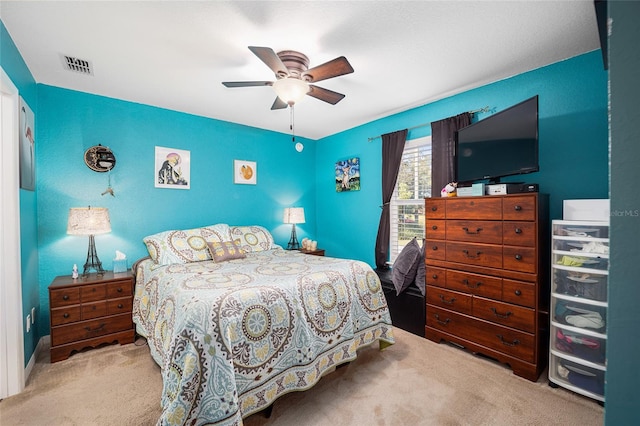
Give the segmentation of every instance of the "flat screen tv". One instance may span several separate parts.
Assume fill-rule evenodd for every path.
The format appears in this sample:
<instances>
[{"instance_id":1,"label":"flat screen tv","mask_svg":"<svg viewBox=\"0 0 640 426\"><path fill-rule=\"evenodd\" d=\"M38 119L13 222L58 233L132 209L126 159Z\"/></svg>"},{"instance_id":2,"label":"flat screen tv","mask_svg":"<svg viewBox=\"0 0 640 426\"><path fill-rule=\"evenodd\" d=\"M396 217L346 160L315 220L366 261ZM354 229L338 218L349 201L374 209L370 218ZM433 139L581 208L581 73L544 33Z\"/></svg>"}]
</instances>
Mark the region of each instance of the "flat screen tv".
<instances>
[{"instance_id":1,"label":"flat screen tv","mask_svg":"<svg viewBox=\"0 0 640 426\"><path fill-rule=\"evenodd\" d=\"M487 180L491 183L498 183L502 177L535 172L539 170L538 157L538 95L461 129L455 134L455 152L456 180L459 185L476 181Z\"/></svg>"}]
</instances>

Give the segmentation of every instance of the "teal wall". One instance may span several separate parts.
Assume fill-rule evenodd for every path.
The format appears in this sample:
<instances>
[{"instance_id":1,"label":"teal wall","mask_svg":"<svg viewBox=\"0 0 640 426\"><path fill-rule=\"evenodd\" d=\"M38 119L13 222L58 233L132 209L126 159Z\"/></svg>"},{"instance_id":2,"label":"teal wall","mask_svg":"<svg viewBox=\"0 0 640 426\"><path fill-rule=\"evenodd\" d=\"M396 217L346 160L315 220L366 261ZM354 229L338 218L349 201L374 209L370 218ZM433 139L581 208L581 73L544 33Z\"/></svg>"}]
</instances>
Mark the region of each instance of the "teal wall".
<instances>
[{"instance_id":1,"label":"teal wall","mask_svg":"<svg viewBox=\"0 0 640 426\"><path fill-rule=\"evenodd\" d=\"M323 139L318 143L316 159L317 226L319 243L330 254L339 257L352 257L374 265L374 250L380 214L381 194L381 139L367 140L381 134L412 127L487 106L492 110L478 115L475 120L482 119L535 95L539 95L539 152L540 172L507 178L503 181L523 181L540 184L540 191L550 194L550 215L552 219L562 217L562 200L567 199L592 198L608 198L608 150L607 73L604 69L601 54L599 50L475 89L401 113L390 116ZM361 192L336 193L333 181L333 168L336 161L352 157L361 157ZM408 140L431 134L430 125L409 131Z\"/></svg>"},{"instance_id":2,"label":"teal wall","mask_svg":"<svg viewBox=\"0 0 640 426\"><path fill-rule=\"evenodd\" d=\"M21 253L22 305L23 317L27 316L32 307L36 308L36 316L42 315L39 299L39 287L36 202L36 192L19 189L20 205L20 235ZM37 117L37 86L34 79L1 20L0 23L0 65L4 70L17 88L21 96ZM24 353L26 365L34 352L40 337L48 332L48 328L43 328L41 321L36 321L29 333L24 332ZM39 147L39 136L36 128L35 137L36 154Z\"/></svg>"},{"instance_id":3,"label":"teal wall","mask_svg":"<svg viewBox=\"0 0 640 426\"><path fill-rule=\"evenodd\" d=\"M105 270L111 269L115 250L125 252L130 263L147 254L142 240L144 236L170 229L184 229L220 223L235 225L260 224L272 232L277 243L286 245L291 231L290 225L282 225L283 209L294 205L305 207L307 223L297 225L298 237L315 237L315 189L313 179L315 172L315 142L300 138L306 147L302 153L295 151L290 135L282 134L119 100L43 85L38 86L39 113L38 117L39 149L37 158L38 178L38 230L40 261L40 297L42 308L41 323L48 325L48 285L55 276L70 273L74 263L82 267L86 258L88 238L65 234L69 207L90 206L108 207L113 232L95 237L98 254ZM156 146L188 150L191 156L191 181L189 190L155 188L154 154ZM108 173L95 173L84 164L83 153L96 144L107 146L116 154L117 164L110 174L115 197L100 194L108 187ZM233 159L257 161L257 185L233 184Z\"/></svg>"},{"instance_id":4,"label":"teal wall","mask_svg":"<svg viewBox=\"0 0 640 426\"><path fill-rule=\"evenodd\" d=\"M640 368L638 364L640 349L640 316L638 306L640 299L640 288L638 276L640 257L638 249L640 238L640 192L636 187L640 179L640 111L637 106L640 95L640 86L638 79L640 64L640 49L637 44L640 39L640 2L609 2L609 14L613 21L612 33L609 39L611 118L611 231L610 235L611 251L610 260L607 358L605 421L606 425L640 425L640 394L638 388L640 381Z\"/></svg>"}]
</instances>

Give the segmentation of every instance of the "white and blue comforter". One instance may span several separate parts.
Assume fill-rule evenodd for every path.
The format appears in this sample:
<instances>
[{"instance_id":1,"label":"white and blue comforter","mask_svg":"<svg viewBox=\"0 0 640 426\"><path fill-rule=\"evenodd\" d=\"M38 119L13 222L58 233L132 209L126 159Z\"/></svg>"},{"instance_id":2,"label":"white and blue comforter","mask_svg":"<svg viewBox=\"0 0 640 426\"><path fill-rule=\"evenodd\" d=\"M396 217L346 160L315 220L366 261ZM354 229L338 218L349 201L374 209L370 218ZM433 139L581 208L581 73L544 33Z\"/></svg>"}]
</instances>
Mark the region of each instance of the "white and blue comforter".
<instances>
[{"instance_id":1,"label":"white and blue comforter","mask_svg":"<svg viewBox=\"0 0 640 426\"><path fill-rule=\"evenodd\" d=\"M163 384L161 425L242 424L242 418L269 406L276 398L291 391L308 389L336 365L355 359L357 349L378 340L383 345L394 343L390 316L378 277L364 262L308 255L279 249L246 254L247 258L221 262L207 261L159 266L148 258L137 266L133 317L138 333L147 337L152 357L162 368Z\"/></svg>"}]
</instances>

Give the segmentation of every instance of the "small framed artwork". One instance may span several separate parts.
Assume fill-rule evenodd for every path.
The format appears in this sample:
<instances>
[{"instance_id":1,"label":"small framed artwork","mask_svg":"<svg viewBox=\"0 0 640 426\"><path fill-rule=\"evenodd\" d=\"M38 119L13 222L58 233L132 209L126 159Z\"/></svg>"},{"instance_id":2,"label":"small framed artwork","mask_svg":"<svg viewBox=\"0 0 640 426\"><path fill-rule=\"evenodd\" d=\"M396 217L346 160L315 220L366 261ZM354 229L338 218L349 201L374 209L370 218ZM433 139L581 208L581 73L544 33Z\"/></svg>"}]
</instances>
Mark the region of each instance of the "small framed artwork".
<instances>
[{"instance_id":1,"label":"small framed artwork","mask_svg":"<svg viewBox=\"0 0 640 426\"><path fill-rule=\"evenodd\" d=\"M176 149L156 146L155 149L155 188L190 189L190 151Z\"/></svg>"},{"instance_id":2,"label":"small framed artwork","mask_svg":"<svg viewBox=\"0 0 640 426\"><path fill-rule=\"evenodd\" d=\"M239 160L234 160L234 184L251 184L255 185L257 182L257 166L256 162L251 161Z\"/></svg>"},{"instance_id":3,"label":"small framed artwork","mask_svg":"<svg viewBox=\"0 0 640 426\"><path fill-rule=\"evenodd\" d=\"M19 176L20 188L31 191L35 191L35 163L34 114L21 96L19 102L20 111L19 118Z\"/></svg>"},{"instance_id":4,"label":"small framed artwork","mask_svg":"<svg viewBox=\"0 0 640 426\"><path fill-rule=\"evenodd\" d=\"M360 162L359 157L355 157L349 159L336 162L335 167L335 176L336 192L360 191Z\"/></svg>"}]
</instances>

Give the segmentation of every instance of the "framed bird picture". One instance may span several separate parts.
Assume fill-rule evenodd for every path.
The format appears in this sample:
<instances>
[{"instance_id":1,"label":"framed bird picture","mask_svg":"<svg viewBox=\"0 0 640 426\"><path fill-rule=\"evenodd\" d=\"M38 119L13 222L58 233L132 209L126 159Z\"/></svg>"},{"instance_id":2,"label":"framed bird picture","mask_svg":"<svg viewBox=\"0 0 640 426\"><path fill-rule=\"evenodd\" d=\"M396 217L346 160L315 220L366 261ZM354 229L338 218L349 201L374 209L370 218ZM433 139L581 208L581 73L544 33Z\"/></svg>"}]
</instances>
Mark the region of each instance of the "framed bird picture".
<instances>
[{"instance_id":1,"label":"framed bird picture","mask_svg":"<svg viewBox=\"0 0 640 426\"><path fill-rule=\"evenodd\" d=\"M255 185L257 182L257 163L252 161L238 160L234 160L234 184L251 184Z\"/></svg>"}]
</instances>

